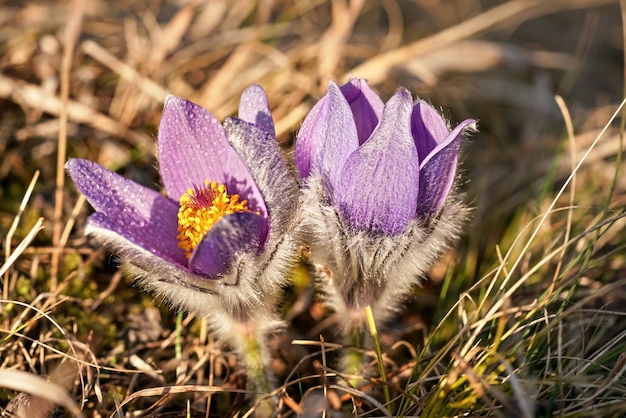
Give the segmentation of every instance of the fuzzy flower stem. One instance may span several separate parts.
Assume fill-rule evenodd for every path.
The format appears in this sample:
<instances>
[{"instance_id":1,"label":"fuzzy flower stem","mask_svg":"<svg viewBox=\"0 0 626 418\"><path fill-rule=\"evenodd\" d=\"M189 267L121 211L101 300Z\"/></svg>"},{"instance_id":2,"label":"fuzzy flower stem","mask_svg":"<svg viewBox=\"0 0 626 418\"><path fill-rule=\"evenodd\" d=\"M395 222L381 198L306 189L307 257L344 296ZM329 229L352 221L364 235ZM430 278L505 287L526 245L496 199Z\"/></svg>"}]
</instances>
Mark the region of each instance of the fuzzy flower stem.
<instances>
[{"instance_id":1,"label":"fuzzy flower stem","mask_svg":"<svg viewBox=\"0 0 626 418\"><path fill-rule=\"evenodd\" d=\"M263 340L259 341L259 334L248 335L243 338L243 357L247 370L247 374L250 384L251 389L255 391L253 398L255 404L257 404L254 416L260 418L270 417L274 415L271 399L262 400L271 390L270 379L269 372L265 366L263 359L264 358L262 344L266 336L263 332Z\"/></svg>"},{"instance_id":2,"label":"fuzzy flower stem","mask_svg":"<svg viewBox=\"0 0 626 418\"><path fill-rule=\"evenodd\" d=\"M182 361L182 339L181 334L183 327L183 320L184 312L181 310L179 310L176 316L176 326L175 349L175 357L178 361ZM181 366L179 365L176 370L176 375L177 379L179 378L182 370Z\"/></svg>"},{"instance_id":3,"label":"fuzzy flower stem","mask_svg":"<svg viewBox=\"0 0 626 418\"><path fill-rule=\"evenodd\" d=\"M245 319L237 319L224 312L219 321L222 326L214 328L220 338L229 343L244 364L248 383L248 389L253 393L252 400L255 405L254 416L258 418L274 417L274 405L271 399L264 399L273 390L274 377L269 367L269 353L266 345L269 335L277 328L273 326L264 326L273 315L269 312L259 313L258 317L249 317Z\"/></svg>"},{"instance_id":4,"label":"fuzzy flower stem","mask_svg":"<svg viewBox=\"0 0 626 418\"><path fill-rule=\"evenodd\" d=\"M362 351L364 347L365 337L364 329L356 327L349 330L347 338L348 345L355 348L353 349L349 349L344 351L342 362L343 364L343 371L351 376L356 376L362 374L364 355ZM354 387L358 388L363 380L357 377L351 377L349 383Z\"/></svg>"}]
</instances>

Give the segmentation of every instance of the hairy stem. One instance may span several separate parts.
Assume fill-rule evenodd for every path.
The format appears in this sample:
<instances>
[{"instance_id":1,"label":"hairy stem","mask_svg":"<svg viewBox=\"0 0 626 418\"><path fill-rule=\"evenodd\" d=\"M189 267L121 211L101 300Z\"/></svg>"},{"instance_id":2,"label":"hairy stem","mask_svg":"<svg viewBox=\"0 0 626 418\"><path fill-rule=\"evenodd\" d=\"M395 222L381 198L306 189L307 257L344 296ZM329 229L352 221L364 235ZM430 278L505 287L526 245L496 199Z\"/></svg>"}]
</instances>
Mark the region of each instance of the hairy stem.
<instances>
[{"instance_id":1,"label":"hairy stem","mask_svg":"<svg viewBox=\"0 0 626 418\"><path fill-rule=\"evenodd\" d=\"M364 348L365 336L363 328L357 327L349 330L347 340L348 345L355 348L349 348L344 351L342 361L342 368L345 373L351 376L349 382L354 387L359 387L362 382L362 379L356 376L362 375L364 356L362 349Z\"/></svg>"},{"instance_id":2,"label":"hairy stem","mask_svg":"<svg viewBox=\"0 0 626 418\"><path fill-rule=\"evenodd\" d=\"M271 398L265 399L267 395L272 389L270 381L271 377L267 374L271 373L267 368L265 359L266 355L262 346L266 341L266 333L259 334L255 333L250 335L245 336L243 342L243 349L242 356L247 369L248 383L249 388L254 392L253 399L256 405L255 417L259 418L270 417L274 415Z\"/></svg>"},{"instance_id":3,"label":"hairy stem","mask_svg":"<svg viewBox=\"0 0 626 418\"><path fill-rule=\"evenodd\" d=\"M228 342L243 363L247 376L247 389L251 391L251 397L255 405L254 416L258 418L271 417L275 415L273 400L267 395L273 390L274 376L269 368L270 358L267 346L268 337L276 328L279 321L273 321L274 315L267 312L262 312L255 316L244 319L237 319L225 313L219 321L221 326L214 328L219 337L224 341Z\"/></svg>"}]
</instances>

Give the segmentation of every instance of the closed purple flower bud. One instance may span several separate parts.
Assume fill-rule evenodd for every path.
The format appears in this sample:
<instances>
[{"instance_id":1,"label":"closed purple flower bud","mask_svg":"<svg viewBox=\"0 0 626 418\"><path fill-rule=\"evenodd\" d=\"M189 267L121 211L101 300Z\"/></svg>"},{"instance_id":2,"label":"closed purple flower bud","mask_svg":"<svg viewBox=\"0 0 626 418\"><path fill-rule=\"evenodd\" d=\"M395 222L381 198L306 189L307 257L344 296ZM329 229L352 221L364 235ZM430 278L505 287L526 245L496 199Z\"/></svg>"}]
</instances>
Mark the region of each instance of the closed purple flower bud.
<instances>
[{"instance_id":1,"label":"closed purple flower bud","mask_svg":"<svg viewBox=\"0 0 626 418\"><path fill-rule=\"evenodd\" d=\"M309 237L314 261L326 265L331 273L330 280L322 280L322 289L327 295L331 307L338 311L348 328L363 320L361 309L370 304L378 320L388 319L420 277L452 243L459 233L465 214L463 206L450 196L456 174L460 141L467 130L475 128L475 120L465 120L452 131L434 108L421 100L414 104L410 93L401 87L385 105L363 79L353 79L341 87L330 81L327 94L313 108L304 121L296 142L295 159L303 181L303 228Z\"/></svg>"},{"instance_id":2,"label":"closed purple flower bud","mask_svg":"<svg viewBox=\"0 0 626 418\"><path fill-rule=\"evenodd\" d=\"M109 244L144 287L161 295L172 304L206 315L222 310L237 318L260 313L255 307L263 306L263 313L278 299L296 243L284 234L289 228L296 205L297 183L281 158L265 93L260 86L250 86L242 96L238 118L227 119L223 124L201 107L181 98L170 96L166 99L158 135L158 158L166 195L135 183L90 161L78 159L68 160L67 169L79 191L84 194L96 211L88 220L87 232Z\"/></svg>"}]
</instances>

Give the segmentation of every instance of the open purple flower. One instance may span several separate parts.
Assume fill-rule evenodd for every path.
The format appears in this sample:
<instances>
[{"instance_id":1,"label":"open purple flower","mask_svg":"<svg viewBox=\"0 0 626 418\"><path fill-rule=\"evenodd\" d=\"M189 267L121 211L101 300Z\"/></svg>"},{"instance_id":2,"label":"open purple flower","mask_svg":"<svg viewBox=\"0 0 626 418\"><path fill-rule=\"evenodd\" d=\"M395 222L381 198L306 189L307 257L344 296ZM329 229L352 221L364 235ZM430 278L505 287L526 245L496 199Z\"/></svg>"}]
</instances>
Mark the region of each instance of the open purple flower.
<instances>
[{"instance_id":1,"label":"open purple flower","mask_svg":"<svg viewBox=\"0 0 626 418\"><path fill-rule=\"evenodd\" d=\"M68 160L67 169L77 187L97 211L88 220L87 231L111 245L144 286L162 295L172 303L200 313L210 314L221 307L236 315L252 315L255 307L274 299L281 288L294 244L284 237L294 209L297 184L282 160L275 138L274 127L265 92L257 85L248 88L242 95L238 118L229 118L222 124L211 114L199 106L181 98L170 96L166 99L158 135L158 157L166 195L140 185L90 161L78 159ZM200 294L217 295L216 300L209 303Z\"/></svg>"},{"instance_id":2,"label":"open purple flower","mask_svg":"<svg viewBox=\"0 0 626 418\"><path fill-rule=\"evenodd\" d=\"M464 133L475 126L474 120L465 120L451 130L445 121L433 107L421 100L414 103L410 93L401 87L385 104L363 79L354 78L341 87L330 81L327 93L312 109L304 121L296 142L295 159L304 183L303 198L303 227L310 238L314 261L327 266L333 277L321 286L329 301L329 306L337 311L348 328L362 324L362 308L371 304L377 319L388 320L416 282L458 235L465 211L459 202L450 197L456 173L459 145Z\"/></svg>"},{"instance_id":3,"label":"open purple flower","mask_svg":"<svg viewBox=\"0 0 626 418\"><path fill-rule=\"evenodd\" d=\"M277 307L297 245L287 232L293 229L292 220L297 210L297 182L281 158L266 94L260 86L254 85L245 90L241 98L238 118L229 118L223 124L201 107L181 98L170 96L166 99L158 135L158 153L165 194L142 186L90 161L78 159L68 160L67 169L77 187L96 210L88 219L87 232L107 244L119 255L124 267L144 288L159 295L176 307L187 309L205 317L212 329L236 351L247 368L251 393L258 393L260 416L272 416L272 406L262 395L271 391L272 381L267 343L268 336L283 327Z\"/></svg>"}]
</instances>

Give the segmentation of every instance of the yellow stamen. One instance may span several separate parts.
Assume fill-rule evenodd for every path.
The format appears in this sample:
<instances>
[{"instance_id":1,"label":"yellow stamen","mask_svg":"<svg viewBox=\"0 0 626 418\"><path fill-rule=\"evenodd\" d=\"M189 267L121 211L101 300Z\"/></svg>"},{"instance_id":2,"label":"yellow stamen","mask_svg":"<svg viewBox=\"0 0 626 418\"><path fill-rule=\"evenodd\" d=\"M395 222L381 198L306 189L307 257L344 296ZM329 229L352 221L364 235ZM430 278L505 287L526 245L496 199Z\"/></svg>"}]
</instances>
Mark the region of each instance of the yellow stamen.
<instances>
[{"instance_id":1,"label":"yellow stamen","mask_svg":"<svg viewBox=\"0 0 626 418\"><path fill-rule=\"evenodd\" d=\"M209 230L218 220L227 215L238 212L248 212L247 200L239 201L239 194L228 195L226 185L210 182L207 178L203 187L190 189L180 199L180 204L178 214L178 246L186 252L186 257L190 258L192 252Z\"/></svg>"}]
</instances>

